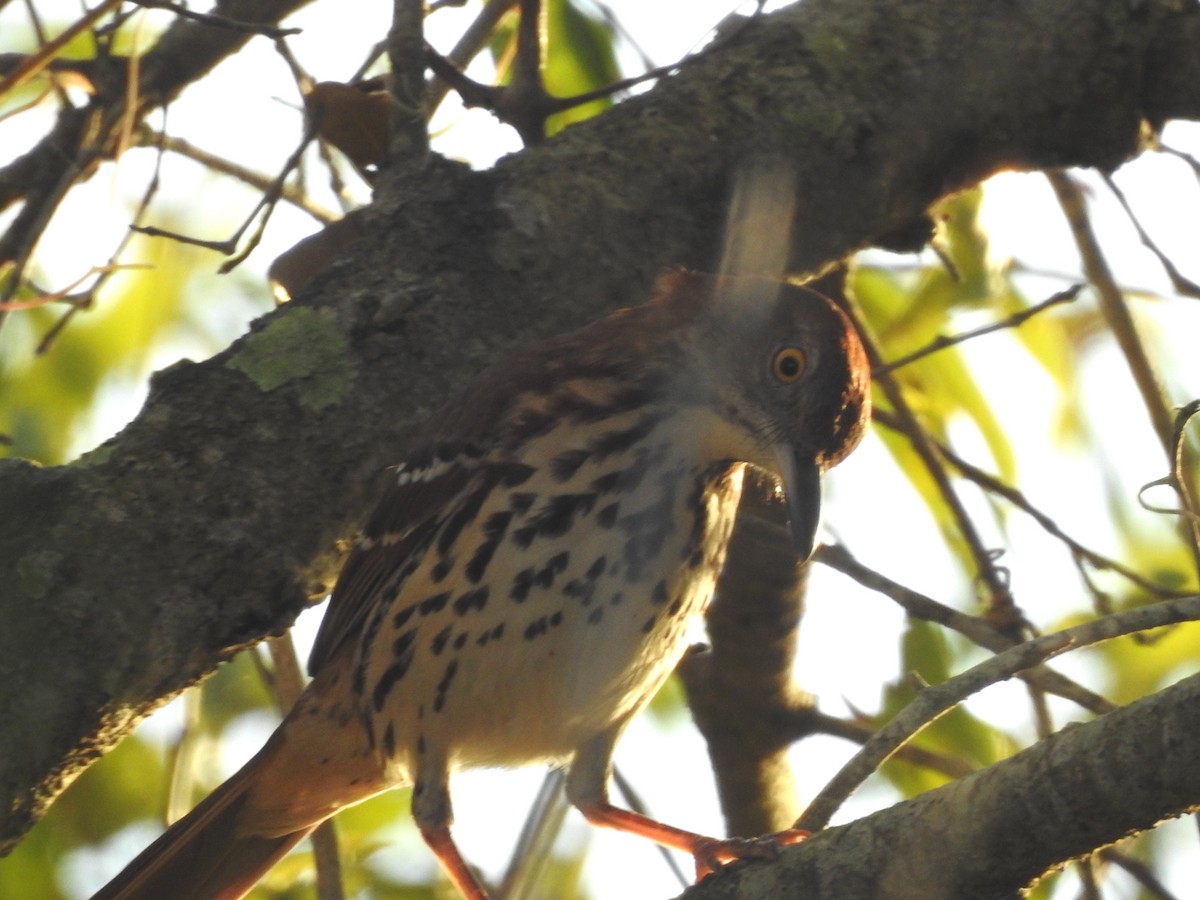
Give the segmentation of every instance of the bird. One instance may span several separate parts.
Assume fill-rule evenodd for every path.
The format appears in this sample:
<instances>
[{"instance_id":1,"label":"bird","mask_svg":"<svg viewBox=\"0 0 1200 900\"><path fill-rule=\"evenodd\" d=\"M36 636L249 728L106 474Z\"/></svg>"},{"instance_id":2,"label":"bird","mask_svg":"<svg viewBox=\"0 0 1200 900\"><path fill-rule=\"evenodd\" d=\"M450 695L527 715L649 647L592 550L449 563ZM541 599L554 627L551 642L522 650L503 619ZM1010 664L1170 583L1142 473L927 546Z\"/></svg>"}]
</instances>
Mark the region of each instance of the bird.
<instances>
[{"instance_id":1,"label":"bird","mask_svg":"<svg viewBox=\"0 0 1200 900\"><path fill-rule=\"evenodd\" d=\"M785 494L797 558L809 558L818 532L821 474L847 456L862 438L870 416L869 367L857 330L838 306L817 292L781 280L674 269L659 277L650 300L527 348L485 370L433 416L403 463L391 470L379 503L346 559L312 649L309 685L259 753L132 861L95 898L236 898L244 895L288 850L338 810L391 788L412 786L412 815L424 839L465 899L484 900L488 894L451 839L450 773L462 768L566 765L566 796L593 824L619 829L692 854L702 874L766 845L707 837L612 805L606 794L615 744L630 720L661 687L687 648L686 628L710 603L722 567L748 466L775 476ZM763 839L773 847L803 836L783 832Z\"/></svg>"}]
</instances>

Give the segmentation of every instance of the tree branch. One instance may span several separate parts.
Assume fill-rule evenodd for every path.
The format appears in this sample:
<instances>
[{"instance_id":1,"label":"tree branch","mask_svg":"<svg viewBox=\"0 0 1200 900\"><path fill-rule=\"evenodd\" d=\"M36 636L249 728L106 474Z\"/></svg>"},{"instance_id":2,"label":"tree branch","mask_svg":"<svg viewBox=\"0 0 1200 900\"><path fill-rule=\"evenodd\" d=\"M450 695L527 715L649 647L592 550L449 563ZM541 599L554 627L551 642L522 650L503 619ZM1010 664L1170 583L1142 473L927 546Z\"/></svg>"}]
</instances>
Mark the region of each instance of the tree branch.
<instances>
[{"instance_id":1,"label":"tree branch","mask_svg":"<svg viewBox=\"0 0 1200 900\"><path fill-rule=\"evenodd\" d=\"M857 897L896 900L1010 899L1049 868L1200 806L1200 770L1194 763L1194 735L1200 732L1200 678L1199 674L1094 721L1058 732L999 764L849 824L818 833L804 843L783 849L777 862L742 866L708 879L685 893L680 900L754 900L764 897Z\"/></svg>"},{"instance_id":2,"label":"tree branch","mask_svg":"<svg viewBox=\"0 0 1200 900\"><path fill-rule=\"evenodd\" d=\"M1194 68L1174 33L1196 33L1196 9L1164 0L1097 0L975 6L949 1L813 0L757 20L653 90L481 174L431 157L418 177L386 170L378 182L373 229L298 301L257 323L251 334L203 365L181 363L156 378L144 412L122 434L72 466L49 469L0 460L0 509L20 511L21 527L0 533L0 702L7 721L0 739L0 840L14 841L77 773L145 714L246 644L281 629L328 585L336 540L349 534L375 496L383 467L399 458L415 427L468 376L511 347L565 329L644 296L653 277L671 264L713 267L730 168L753 151L776 150L796 160L800 202L791 255L793 269L808 272L861 247L913 231L932 200L1004 168L1118 164L1137 150L1142 118L1153 110L1200 117L1195 88L1169 78L1170 56L1153 58L1155 79L1146 78L1152 48L1165 49L1180 67ZM217 13L253 22L244 2L235 16L220 2ZM209 29L223 43L245 37Z\"/></svg>"}]
</instances>

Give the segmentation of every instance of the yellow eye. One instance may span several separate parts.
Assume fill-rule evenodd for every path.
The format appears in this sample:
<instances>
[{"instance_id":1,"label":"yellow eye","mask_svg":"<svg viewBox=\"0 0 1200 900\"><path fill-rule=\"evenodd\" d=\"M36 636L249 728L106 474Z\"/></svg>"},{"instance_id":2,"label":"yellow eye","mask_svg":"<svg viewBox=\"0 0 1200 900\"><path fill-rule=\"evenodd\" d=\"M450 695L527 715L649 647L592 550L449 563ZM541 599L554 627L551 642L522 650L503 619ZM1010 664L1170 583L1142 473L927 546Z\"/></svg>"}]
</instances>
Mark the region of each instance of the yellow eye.
<instances>
[{"instance_id":1,"label":"yellow eye","mask_svg":"<svg viewBox=\"0 0 1200 900\"><path fill-rule=\"evenodd\" d=\"M776 380L784 384L793 384L802 378L806 371L807 365L807 358L803 351L795 347L785 347L776 351L771 363L771 373Z\"/></svg>"}]
</instances>

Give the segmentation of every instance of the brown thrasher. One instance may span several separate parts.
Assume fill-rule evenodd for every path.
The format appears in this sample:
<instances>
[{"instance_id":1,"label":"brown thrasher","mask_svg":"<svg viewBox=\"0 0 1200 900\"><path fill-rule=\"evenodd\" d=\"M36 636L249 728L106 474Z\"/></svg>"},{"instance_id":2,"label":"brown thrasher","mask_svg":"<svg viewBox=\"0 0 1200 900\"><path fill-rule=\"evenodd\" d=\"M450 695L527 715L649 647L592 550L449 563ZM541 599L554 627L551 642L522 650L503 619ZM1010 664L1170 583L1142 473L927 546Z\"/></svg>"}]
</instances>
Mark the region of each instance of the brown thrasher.
<instances>
[{"instance_id":1,"label":"brown thrasher","mask_svg":"<svg viewBox=\"0 0 1200 900\"><path fill-rule=\"evenodd\" d=\"M695 855L700 871L753 852L747 842L706 838L609 805L606 792L614 746L625 725L662 685L685 650L685 627L707 605L722 567L747 464L767 470L783 482L799 554L811 553L820 510L820 474L857 446L869 415L868 370L861 344L845 316L829 300L804 288L758 279L717 277L678 271L662 278L653 301L536 345L485 371L431 421L420 448L401 465L340 576L312 653L310 685L260 753L155 842L96 896L102 898L240 898L291 847L339 809L396 786L413 785L412 813L426 841L466 898L487 897L452 842L448 776L454 768L568 761L567 796L594 824L630 831ZM798 839L785 831L774 843Z\"/></svg>"}]
</instances>

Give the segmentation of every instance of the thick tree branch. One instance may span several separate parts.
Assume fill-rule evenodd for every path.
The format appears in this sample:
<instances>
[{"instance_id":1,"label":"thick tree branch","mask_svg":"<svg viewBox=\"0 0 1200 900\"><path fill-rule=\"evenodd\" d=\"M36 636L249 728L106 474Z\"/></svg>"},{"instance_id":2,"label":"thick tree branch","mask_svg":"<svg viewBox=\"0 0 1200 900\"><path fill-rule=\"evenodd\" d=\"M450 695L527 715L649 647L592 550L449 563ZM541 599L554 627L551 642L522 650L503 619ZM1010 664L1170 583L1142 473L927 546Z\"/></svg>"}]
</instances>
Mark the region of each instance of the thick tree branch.
<instances>
[{"instance_id":1,"label":"thick tree branch","mask_svg":"<svg viewBox=\"0 0 1200 900\"><path fill-rule=\"evenodd\" d=\"M925 210L934 199L1003 168L1118 164L1137 150L1142 119L1150 113L1200 117L1195 84L1171 78L1173 67L1191 71L1199 46L1196 6L1163 0L965 5L952 0L811 0L747 26L729 43L638 98L482 174L431 158L419 179L386 171L379 181L374 229L298 302L259 322L251 335L206 364L180 364L156 379L145 411L124 433L75 465L47 470L12 461L0 465L0 509L19 513L21 526L0 533L0 701L7 723L0 738L0 839L15 840L65 784L149 710L252 640L280 629L327 584L335 541L364 516L385 465L398 459L415 427L466 377L512 346L590 319L613 306L641 300L655 274L672 263L712 267L730 167L753 151L772 149L796 159L801 196L792 253L793 268L810 271L870 243L912 244Z\"/></svg>"},{"instance_id":2,"label":"thick tree branch","mask_svg":"<svg viewBox=\"0 0 1200 900\"><path fill-rule=\"evenodd\" d=\"M689 900L727 900L772 897L836 897L937 900L1010 898L1049 868L1200 806L1200 769L1194 765L1194 736L1200 732L1200 676L1193 676L1167 689L1094 721L1059 732L1002 763L845 826L824 831L800 845L784 849L777 864L748 865L704 882L682 895Z\"/></svg>"},{"instance_id":3,"label":"thick tree branch","mask_svg":"<svg viewBox=\"0 0 1200 900\"><path fill-rule=\"evenodd\" d=\"M750 836L786 829L799 813L799 797L787 756L790 743L796 736L795 722L806 708L813 713L811 731L817 730L815 701L796 687L792 674L809 568L796 566L782 504L769 502L768 486L754 479L743 499L715 601L707 614L712 650L688 654L678 668L696 725L705 737L729 834Z\"/></svg>"}]
</instances>

